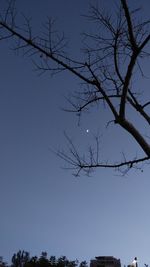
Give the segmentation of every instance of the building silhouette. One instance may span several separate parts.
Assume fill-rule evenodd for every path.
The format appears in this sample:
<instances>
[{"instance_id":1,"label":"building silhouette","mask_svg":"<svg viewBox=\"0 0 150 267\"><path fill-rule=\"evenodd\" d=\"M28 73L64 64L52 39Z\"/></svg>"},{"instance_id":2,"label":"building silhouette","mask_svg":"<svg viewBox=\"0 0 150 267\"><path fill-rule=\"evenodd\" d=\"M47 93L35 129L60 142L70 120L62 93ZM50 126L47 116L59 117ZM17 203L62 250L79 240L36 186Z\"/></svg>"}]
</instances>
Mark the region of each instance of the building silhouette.
<instances>
[{"instance_id":1,"label":"building silhouette","mask_svg":"<svg viewBox=\"0 0 150 267\"><path fill-rule=\"evenodd\" d=\"M93 258L90 262L90 267L121 267L121 264L120 259L117 259L112 256L98 256L97 258L96 256L94 260Z\"/></svg>"}]
</instances>

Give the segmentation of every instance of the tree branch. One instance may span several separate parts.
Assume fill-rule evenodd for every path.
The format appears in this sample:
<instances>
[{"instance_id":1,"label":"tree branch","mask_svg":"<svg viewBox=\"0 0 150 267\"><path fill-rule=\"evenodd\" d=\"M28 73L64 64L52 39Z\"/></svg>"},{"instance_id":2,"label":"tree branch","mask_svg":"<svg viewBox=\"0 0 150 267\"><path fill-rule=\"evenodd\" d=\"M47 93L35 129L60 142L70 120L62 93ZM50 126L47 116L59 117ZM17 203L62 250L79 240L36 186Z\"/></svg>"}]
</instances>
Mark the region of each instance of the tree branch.
<instances>
[{"instance_id":1,"label":"tree branch","mask_svg":"<svg viewBox=\"0 0 150 267\"><path fill-rule=\"evenodd\" d=\"M122 5L125 15L127 23L128 28L129 38L133 52L136 52L137 50L137 46L136 41L134 36L133 27L131 19L129 10L127 4L126 0L121 0Z\"/></svg>"}]
</instances>

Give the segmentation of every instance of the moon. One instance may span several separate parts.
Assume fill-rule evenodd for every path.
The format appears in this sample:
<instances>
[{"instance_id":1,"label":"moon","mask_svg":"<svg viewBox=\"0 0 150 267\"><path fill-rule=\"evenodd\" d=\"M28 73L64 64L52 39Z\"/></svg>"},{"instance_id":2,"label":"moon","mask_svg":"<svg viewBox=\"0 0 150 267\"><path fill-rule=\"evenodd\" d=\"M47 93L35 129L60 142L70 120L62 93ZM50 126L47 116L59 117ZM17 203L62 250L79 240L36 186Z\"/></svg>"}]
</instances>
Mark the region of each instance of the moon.
<instances>
[{"instance_id":1,"label":"moon","mask_svg":"<svg viewBox=\"0 0 150 267\"><path fill-rule=\"evenodd\" d=\"M89 133L89 129L86 129L86 132Z\"/></svg>"}]
</instances>

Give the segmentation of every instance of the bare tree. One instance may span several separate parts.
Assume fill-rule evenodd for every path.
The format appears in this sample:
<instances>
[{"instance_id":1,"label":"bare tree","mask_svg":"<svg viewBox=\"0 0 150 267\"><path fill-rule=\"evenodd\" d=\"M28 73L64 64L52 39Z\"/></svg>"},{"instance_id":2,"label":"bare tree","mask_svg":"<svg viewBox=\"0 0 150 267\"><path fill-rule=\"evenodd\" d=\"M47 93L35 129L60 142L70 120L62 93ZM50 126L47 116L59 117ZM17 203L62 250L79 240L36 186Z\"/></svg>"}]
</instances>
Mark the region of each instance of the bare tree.
<instances>
[{"instance_id":1,"label":"bare tree","mask_svg":"<svg viewBox=\"0 0 150 267\"><path fill-rule=\"evenodd\" d=\"M17 24L15 2L10 1L6 10L0 16L0 40L4 40L9 39L15 41L15 50L22 50L24 54L32 57L37 70L41 72L49 71L54 74L65 70L79 78L84 85L84 90L74 94L74 101L70 100L72 107L69 111L79 114L88 109L93 105L105 103L112 115L112 122L125 130L128 135L131 135L143 152L143 157L136 156L130 159L125 157L118 162L114 161L104 161L99 155L99 138L96 136L96 147L94 151L91 147L87 156L80 156L70 137L66 136L69 143L69 152L58 151L58 155L66 161L75 171L77 176L81 171L89 173L96 168L113 168L124 172L147 161L148 162L150 158L150 148L149 139L141 133L140 125L137 127L128 113L130 108L150 126L150 116L148 110L150 103L150 99L146 99L140 92L138 88L134 88L132 80L139 71L144 80L144 75L141 64L145 57L150 57L149 46L150 37L149 30L150 20L140 21L137 18L137 13L141 9L131 10L128 5L131 1L123 0L118 0L119 5L117 6L115 15L109 15L97 6L90 5L90 13L86 17L97 25L96 29L94 33L84 33L84 48L82 57L85 60L75 60L68 56L65 51L66 43L64 36L59 34L54 29L54 22L50 18L45 25L43 36L35 37L29 19L25 18L24 28Z\"/></svg>"}]
</instances>

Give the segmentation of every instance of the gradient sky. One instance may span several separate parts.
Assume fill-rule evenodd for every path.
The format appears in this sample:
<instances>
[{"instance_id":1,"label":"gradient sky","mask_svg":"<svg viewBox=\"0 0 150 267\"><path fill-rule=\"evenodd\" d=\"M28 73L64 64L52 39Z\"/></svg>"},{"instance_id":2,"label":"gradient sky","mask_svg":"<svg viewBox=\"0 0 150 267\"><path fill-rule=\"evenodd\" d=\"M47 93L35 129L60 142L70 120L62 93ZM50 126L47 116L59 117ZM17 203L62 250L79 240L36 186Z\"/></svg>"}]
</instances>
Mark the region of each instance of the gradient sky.
<instances>
[{"instance_id":1,"label":"gradient sky","mask_svg":"<svg viewBox=\"0 0 150 267\"><path fill-rule=\"evenodd\" d=\"M122 177L112 171L98 169L91 177L82 176L76 179L69 171L61 169L64 163L50 152L50 148L58 148L65 147L64 130L70 134L78 145L84 142L89 143L97 129L103 135L103 123L107 116L103 111L94 110L91 114L83 116L80 127L77 126L77 120L76 115L64 112L60 109L66 106L64 95L77 89L79 85L78 80L68 73L62 73L52 77L48 74L40 76L34 71L30 58L15 54L11 51L9 43L0 42L0 66L1 70L0 89L0 214L0 254L9 262L12 254L20 249L28 251L33 255L39 255L41 251L47 251L49 255L61 256L65 255L70 259L88 260L99 255L112 255L121 259L122 264L128 264L137 255L140 267L145 263L150 264L149 252L150 236L150 177L149 166L145 166L144 172L132 170L127 177ZM57 19L58 29L65 31L67 36L71 39L70 50L74 55L79 55L80 39L80 33L89 28L85 18L80 14L87 14L89 0L17 0L18 12L23 12L28 16L32 16L35 30L41 32L41 23L45 21L46 16L51 16ZM108 127L106 136L107 140L106 153L115 158L118 154L117 146L123 148L124 142L126 152L131 156L133 152L138 151L137 145L121 130L119 131ZM149 16L150 0L129 0L130 5L135 6L137 2L143 9L143 16ZM113 4L113 0L105 0L106 7ZM149 66L146 62L145 69L148 75ZM148 89L148 80L144 85ZM5 1L0 1L2 8ZM90 129L89 134L86 133L86 129Z\"/></svg>"}]
</instances>

